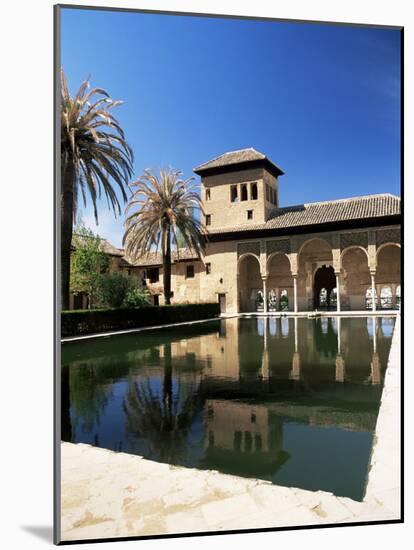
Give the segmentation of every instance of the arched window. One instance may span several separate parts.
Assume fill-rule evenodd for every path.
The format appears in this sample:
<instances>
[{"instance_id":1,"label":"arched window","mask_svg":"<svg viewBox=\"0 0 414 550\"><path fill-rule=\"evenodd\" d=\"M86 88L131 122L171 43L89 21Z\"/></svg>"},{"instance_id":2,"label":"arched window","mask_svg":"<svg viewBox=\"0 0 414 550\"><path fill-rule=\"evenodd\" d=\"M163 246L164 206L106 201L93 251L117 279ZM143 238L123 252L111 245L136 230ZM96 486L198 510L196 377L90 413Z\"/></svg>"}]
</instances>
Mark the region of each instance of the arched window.
<instances>
[{"instance_id":1,"label":"arched window","mask_svg":"<svg viewBox=\"0 0 414 550\"><path fill-rule=\"evenodd\" d=\"M237 185L232 185L230 189L231 198L231 202L237 202L238 200L238 192Z\"/></svg>"},{"instance_id":2,"label":"arched window","mask_svg":"<svg viewBox=\"0 0 414 550\"><path fill-rule=\"evenodd\" d=\"M288 310L289 306L289 302L288 291L285 289L281 291L280 296L280 308L283 312L284 311Z\"/></svg>"},{"instance_id":3,"label":"arched window","mask_svg":"<svg viewBox=\"0 0 414 550\"><path fill-rule=\"evenodd\" d=\"M255 182L251 184L251 200L257 200L258 196L257 183Z\"/></svg>"},{"instance_id":4,"label":"arched window","mask_svg":"<svg viewBox=\"0 0 414 550\"><path fill-rule=\"evenodd\" d=\"M366 298L365 296L366 305L366 309L372 309L373 304L372 303L372 287L369 287L366 292ZM375 291L375 303L378 304L378 298L376 290Z\"/></svg>"},{"instance_id":5,"label":"arched window","mask_svg":"<svg viewBox=\"0 0 414 550\"><path fill-rule=\"evenodd\" d=\"M381 308L386 309L391 309L393 304L392 290L390 286L386 286L381 289L380 298L380 302Z\"/></svg>"},{"instance_id":6,"label":"arched window","mask_svg":"<svg viewBox=\"0 0 414 550\"><path fill-rule=\"evenodd\" d=\"M247 185L245 184L244 183L241 187L241 201L247 201L248 199L247 189Z\"/></svg>"},{"instance_id":7,"label":"arched window","mask_svg":"<svg viewBox=\"0 0 414 550\"><path fill-rule=\"evenodd\" d=\"M277 332L277 325L276 320L274 317L270 317L269 320L269 332L271 336L275 336Z\"/></svg>"},{"instance_id":8,"label":"arched window","mask_svg":"<svg viewBox=\"0 0 414 550\"><path fill-rule=\"evenodd\" d=\"M399 284L396 288L396 300L395 304L397 309L400 309L401 299L401 289Z\"/></svg>"},{"instance_id":9,"label":"arched window","mask_svg":"<svg viewBox=\"0 0 414 550\"><path fill-rule=\"evenodd\" d=\"M328 293L326 288L322 288L320 291L319 296L319 303L320 307L326 307L328 302Z\"/></svg>"}]
</instances>

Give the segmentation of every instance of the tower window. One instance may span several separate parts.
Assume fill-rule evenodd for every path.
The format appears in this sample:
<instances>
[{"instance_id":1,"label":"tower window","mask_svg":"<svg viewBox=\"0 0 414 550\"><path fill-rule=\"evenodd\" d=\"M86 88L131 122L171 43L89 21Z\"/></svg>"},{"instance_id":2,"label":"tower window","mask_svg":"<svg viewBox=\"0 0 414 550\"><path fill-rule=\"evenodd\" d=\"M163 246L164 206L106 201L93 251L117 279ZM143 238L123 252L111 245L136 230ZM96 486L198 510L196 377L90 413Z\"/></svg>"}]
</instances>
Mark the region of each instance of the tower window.
<instances>
[{"instance_id":1,"label":"tower window","mask_svg":"<svg viewBox=\"0 0 414 550\"><path fill-rule=\"evenodd\" d=\"M249 220L253 219L253 210L247 210L247 219Z\"/></svg>"},{"instance_id":2,"label":"tower window","mask_svg":"<svg viewBox=\"0 0 414 550\"><path fill-rule=\"evenodd\" d=\"M206 263L205 266L205 270L206 274L210 274L211 272L211 263Z\"/></svg>"},{"instance_id":3,"label":"tower window","mask_svg":"<svg viewBox=\"0 0 414 550\"><path fill-rule=\"evenodd\" d=\"M257 183L255 182L251 184L251 200L257 200L258 196Z\"/></svg>"},{"instance_id":4,"label":"tower window","mask_svg":"<svg viewBox=\"0 0 414 550\"><path fill-rule=\"evenodd\" d=\"M241 187L241 201L247 201L248 199L247 189L247 185L245 184L244 183Z\"/></svg>"},{"instance_id":5,"label":"tower window","mask_svg":"<svg viewBox=\"0 0 414 550\"><path fill-rule=\"evenodd\" d=\"M206 214L206 226L212 225L211 224L211 216L210 214Z\"/></svg>"},{"instance_id":6,"label":"tower window","mask_svg":"<svg viewBox=\"0 0 414 550\"><path fill-rule=\"evenodd\" d=\"M194 265L191 264L186 266L186 278L194 278Z\"/></svg>"},{"instance_id":7,"label":"tower window","mask_svg":"<svg viewBox=\"0 0 414 550\"><path fill-rule=\"evenodd\" d=\"M269 203L270 201L270 190L268 184L266 184L266 199Z\"/></svg>"},{"instance_id":8,"label":"tower window","mask_svg":"<svg viewBox=\"0 0 414 550\"><path fill-rule=\"evenodd\" d=\"M238 200L238 192L237 185L232 185L230 189L231 202L237 202Z\"/></svg>"},{"instance_id":9,"label":"tower window","mask_svg":"<svg viewBox=\"0 0 414 550\"><path fill-rule=\"evenodd\" d=\"M206 189L205 195L206 199L206 200L210 200L211 198L211 191L210 189Z\"/></svg>"}]
</instances>

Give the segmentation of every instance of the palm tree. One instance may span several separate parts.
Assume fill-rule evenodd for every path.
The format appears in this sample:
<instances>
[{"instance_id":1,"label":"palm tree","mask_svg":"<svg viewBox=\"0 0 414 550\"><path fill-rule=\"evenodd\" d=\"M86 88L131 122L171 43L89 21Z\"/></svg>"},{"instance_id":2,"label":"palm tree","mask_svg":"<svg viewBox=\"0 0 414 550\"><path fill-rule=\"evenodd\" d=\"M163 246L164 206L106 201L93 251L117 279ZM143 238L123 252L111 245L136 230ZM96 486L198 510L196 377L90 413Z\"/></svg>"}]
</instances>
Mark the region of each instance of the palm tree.
<instances>
[{"instance_id":1,"label":"palm tree","mask_svg":"<svg viewBox=\"0 0 414 550\"><path fill-rule=\"evenodd\" d=\"M73 227L78 203L78 197L80 194L86 206L86 192L88 192L93 205L95 219L98 224L97 199L100 199L103 191L107 199L108 207L114 211L115 215L121 214L121 206L113 185L118 186L123 201L127 200L127 185L132 175L133 153L126 141L124 133L118 122L109 110L123 103L119 101L113 101L105 90L98 88L90 89L89 79L85 80L74 97L70 95L65 75L62 69L61 74L61 260L62 282L62 309L69 308L70 256Z\"/></svg>"},{"instance_id":2,"label":"palm tree","mask_svg":"<svg viewBox=\"0 0 414 550\"><path fill-rule=\"evenodd\" d=\"M196 191L196 185L191 183L195 178L185 180L181 178L182 172L169 168L168 170L162 169L158 175L147 169L139 179L131 183L130 187L133 191L126 210L126 214L135 207L139 208L127 217L125 223L125 233L123 239L127 256L133 260L151 251L161 249L163 264L163 282L165 303L170 305L171 283L171 243L175 244L179 255L179 239L183 240L188 248L193 251L200 257L204 246L205 240L201 224L194 214L196 210L203 212L200 196Z\"/></svg>"}]
</instances>

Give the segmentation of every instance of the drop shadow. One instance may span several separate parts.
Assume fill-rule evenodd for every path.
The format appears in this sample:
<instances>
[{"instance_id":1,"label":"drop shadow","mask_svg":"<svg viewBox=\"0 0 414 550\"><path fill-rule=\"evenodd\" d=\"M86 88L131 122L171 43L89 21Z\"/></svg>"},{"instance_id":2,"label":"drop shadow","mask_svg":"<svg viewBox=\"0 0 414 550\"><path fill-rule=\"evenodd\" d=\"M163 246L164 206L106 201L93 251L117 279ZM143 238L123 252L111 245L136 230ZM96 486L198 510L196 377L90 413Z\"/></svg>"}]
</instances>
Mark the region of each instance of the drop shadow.
<instances>
[{"instance_id":1,"label":"drop shadow","mask_svg":"<svg viewBox=\"0 0 414 550\"><path fill-rule=\"evenodd\" d=\"M21 529L46 542L53 543L53 526L45 526L25 525L21 525Z\"/></svg>"}]
</instances>

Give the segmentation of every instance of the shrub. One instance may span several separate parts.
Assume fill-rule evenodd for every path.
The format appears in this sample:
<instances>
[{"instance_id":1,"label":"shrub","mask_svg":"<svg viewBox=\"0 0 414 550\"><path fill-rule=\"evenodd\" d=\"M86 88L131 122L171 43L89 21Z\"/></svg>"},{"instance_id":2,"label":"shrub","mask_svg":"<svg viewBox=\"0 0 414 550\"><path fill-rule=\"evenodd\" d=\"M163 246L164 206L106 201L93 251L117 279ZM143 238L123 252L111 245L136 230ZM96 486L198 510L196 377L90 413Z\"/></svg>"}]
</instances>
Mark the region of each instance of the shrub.
<instances>
[{"instance_id":1,"label":"shrub","mask_svg":"<svg viewBox=\"0 0 414 550\"><path fill-rule=\"evenodd\" d=\"M65 311L61 315L61 337L129 329L143 327L213 318L219 316L219 303L205 303L201 304L155 306L148 306L137 308L112 309Z\"/></svg>"},{"instance_id":2,"label":"shrub","mask_svg":"<svg viewBox=\"0 0 414 550\"><path fill-rule=\"evenodd\" d=\"M135 308L140 307L147 306L151 304L150 294L147 290L140 288L134 288L128 291L123 302L123 306L127 308Z\"/></svg>"},{"instance_id":3,"label":"shrub","mask_svg":"<svg viewBox=\"0 0 414 550\"><path fill-rule=\"evenodd\" d=\"M147 291L143 289L141 281L136 276L130 276L125 273L119 272L104 273L99 277L98 284L98 296L99 306L105 308L135 307L149 304L149 296Z\"/></svg>"}]
</instances>

